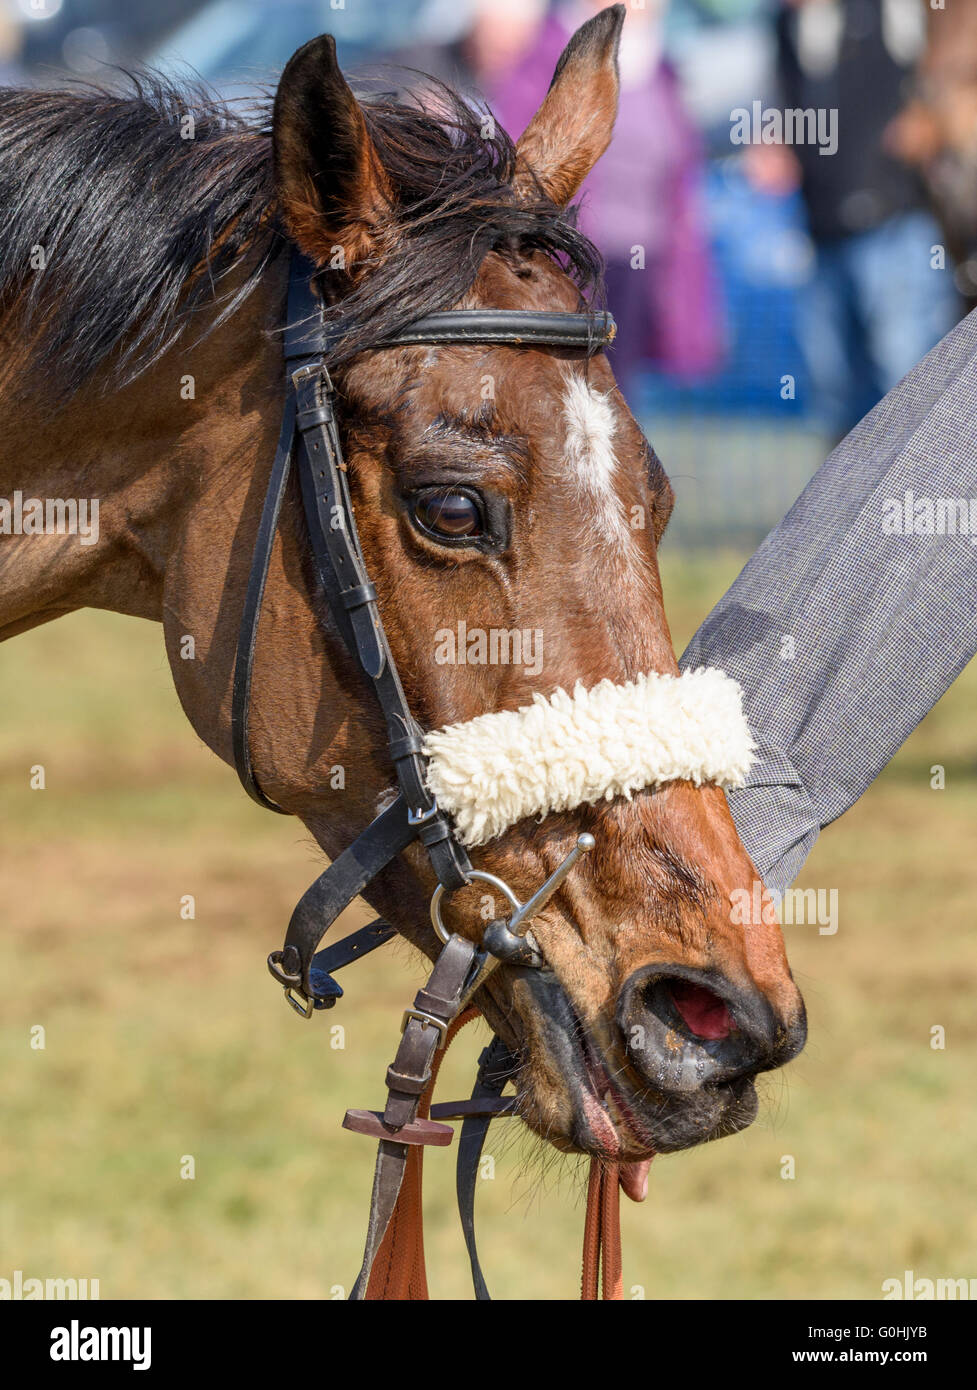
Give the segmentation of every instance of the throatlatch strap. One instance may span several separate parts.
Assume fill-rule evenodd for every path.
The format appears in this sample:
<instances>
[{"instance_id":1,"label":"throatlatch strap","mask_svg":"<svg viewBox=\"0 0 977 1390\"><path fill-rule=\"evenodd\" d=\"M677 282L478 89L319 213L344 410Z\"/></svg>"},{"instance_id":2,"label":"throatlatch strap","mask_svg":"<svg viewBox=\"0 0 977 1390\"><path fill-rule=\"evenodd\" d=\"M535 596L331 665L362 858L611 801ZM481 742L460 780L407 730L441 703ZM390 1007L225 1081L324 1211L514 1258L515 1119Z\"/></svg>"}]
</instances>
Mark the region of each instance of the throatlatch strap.
<instances>
[{"instance_id":1,"label":"throatlatch strap","mask_svg":"<svg viewBox=\"0 0 977 1390\"><path fill-rule=\"evenodd\" d=\"M439 882L450 891L465 885L471 864L426 784L421 731L414 721L393 662L376 603L376 591L367 572L357 532L333 404L333 387L322 358L323 308L312 287L314 268L301 256L293 255L289 284L284 354L288 376L281 429L258 529L239 630L232 686L231 731L234 762L244 789L262 807L288 814L261 790L251 761L249 722L253 667L262 605L276 532L296 444L302 496L318 579L343 642L370 679L384 715L395 773L412 819L412 838L420 838L427 848Z\"/></svg>"},{"instance_id":2,"label":"throatlatch strap","mask_svg":"<svg viewBox=\"0 0 977 1390\"><path fill-rule=\"evenodd\" d=\"M253 665L261 610L275 534L288 479L294 440L296 410L294 394L287 391L278 444L258 529L242 614L235 659L232 692L231 728L234 762L241 784L252 799L265 808L281 814L290 814L264 794L258 782L252 765L249 737L249 719Z\"/></svg>"},{"instance_id":3,"label":"throatlatch strap","mask_svg":"<svg viewBox=\"0 0 977 1390\"><path fill-rule=\"evenodd\" d=\"M285 402L277 446L257 532L239 631L233 675L231 725L233 759L240 781L250 797L263 807L281 814L290 814L267 796L261 788L252 765L249 737L249 721L253 667L262 604L274 541L293 456L296 430L296 400L290 377L286 382ZM308 277L294 274L294 259L289 281L284 352L286 370L290 372L317 359L316 343L307 341L293 326L307 313Z\"/></svg>"}]
</instances>

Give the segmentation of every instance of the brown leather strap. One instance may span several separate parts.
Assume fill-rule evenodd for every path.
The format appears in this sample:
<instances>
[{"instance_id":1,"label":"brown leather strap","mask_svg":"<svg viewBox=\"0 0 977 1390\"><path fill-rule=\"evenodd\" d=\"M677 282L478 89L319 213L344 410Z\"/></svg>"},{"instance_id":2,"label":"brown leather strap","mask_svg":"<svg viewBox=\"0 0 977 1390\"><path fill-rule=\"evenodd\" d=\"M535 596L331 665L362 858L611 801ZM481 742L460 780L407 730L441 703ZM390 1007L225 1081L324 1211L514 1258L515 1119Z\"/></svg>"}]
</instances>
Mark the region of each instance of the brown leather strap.
<instances>
[{"instance_id":1,"label":"brown leather strap","mask_svg":"<svg viewBox=\"0 0 977 1390\"><path fill-rule=\"evenodd\" d=\"M412 1146L407 1154L405 1174L393 1213L374 1261L365 1296L367 1301L380 1300L420 1301L429 1299L424 1253L422 1192L423 1146ZM443 1048L438 1050L431 1065L431 1078L418 1105L418 1119L426 1119L429 1113L431 1098L439 1069L447 1048L460 1029L480 1014L476 1006L469 1006L450 1025Z\"/></svg>"},{"instance_id":2,"label":"brown leather strap","mask_svg":"<svg viewBox=\"0 0 977 1390\"><path fill-rule=\"evenodd\" d=\"M423 1145L381 1144L391 1150L389 1158L405 1164L397 1200L372 1266L364 1298L370 1301L425 1301L429 1299L423 1237ZM605 1301L623 1301L622 1245L620 1227L621 1166L593 1158L590 1167L583 1249L581 1300L598 1301L598 1295ZM428 1120L439 1069L448 1047L460 1030L480 1014L476 1006L470 1004L449 1026L444 1047L438 1050L431 1065L431 1075L417 1106L417 1120ZM441 1108L458 1114L457 1104Z\"/></svg>"},{"instance_id":3,"label":"brown leather strap","mask_svg":"<svg viewBox=\"0 0 977 1390\"><path fill-rule=\"evenodd\" d=\"M388 1069L386 1080L388 1094L383 1120L391 1131L407 1126L419 1112L418 1098L430 1086L437 1069L439 1046L443 1033L454 1021L478 956L477 948L467 939L452 935L442 950L426 985L417 992L394 1061Z\"/></svg>"},{"instance_id":4,"label":"brown leather strap","mask_svg":"<svg viewBox=\"0 0 977 1390\"><path fill-rule=\"evenodd\" d=\"M399 1301L424 1301L429 1299L424 1251L422 1187L423 1169L423 1146L412 1146L406 1156L406 1168L394 1211L375 1259L365 1295L366 1300ZM596 1159L591 1161L585 1223L581 1299L595 1302L599 1296L606 1301L623 1301L622 1246L620 1228L621 1166ZM438 1050L431 1067L431 1077L418 1106L418 1119L427 1119L439 1069L447 1048L460 1029L480 1014L476 1006L468 1006L449 1027L444 1048ZM451 1112L457 1114L458 1106L450 1106Z\"/></svg>"},{"instance_id":5,"label":"brown leather strap","mask_svg":"<svg viewBox=\"0 0 977 1390\"><path fill-rule=\"evenodd\" d=\"M595 1302L598 1298L598 1283L600 1279L602 1299L610 1301L623 1300L622 1250L620 1228L620 1165L592 1158L590 1169L584 1234L581 1300Z\"/></svg>"},{"instance_id":6,"label":"brown leather strap","mask_svg":"<svg viewBox=\"0 0 977 1390\"><path fill-rule=\"evenodd\" d=\"M474 943L453 934L440 952L427 984L416 996L414 1008L405 1014L405 1024L395 1060L388 1072L388 1098L382 1117L363 1111L348 1111L344 1123L347 1128L369 1132L377 1119L384 1136L378 1146L363 1262L350 1297L353 1302L367 1298L373 1268L400 1198L402 1187L417 1160L408 1158L412 1149L432 1140L430 1132L448 1128L427 1122L426 1133L418 1134L415 1122L424 1090L432 1083L437 1070L439 1043L463 1012L462 1005L472 980L477 975L484 957ZM409 1089L401 1089L405 1079Z\"/></svg>"}]
</instances>

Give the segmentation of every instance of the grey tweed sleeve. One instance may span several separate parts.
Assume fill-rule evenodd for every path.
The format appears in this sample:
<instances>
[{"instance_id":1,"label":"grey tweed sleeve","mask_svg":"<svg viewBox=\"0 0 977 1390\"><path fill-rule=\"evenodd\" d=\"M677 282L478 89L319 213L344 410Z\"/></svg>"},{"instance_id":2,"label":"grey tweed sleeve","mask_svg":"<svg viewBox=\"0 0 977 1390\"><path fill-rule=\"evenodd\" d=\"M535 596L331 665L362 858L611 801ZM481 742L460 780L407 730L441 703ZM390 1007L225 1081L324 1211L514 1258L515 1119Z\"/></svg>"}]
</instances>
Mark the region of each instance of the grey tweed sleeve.
<instances>
[{"instance_id":1,"label":"grey tweed sleeve","mask_svg":"<svg viewBox=\"0 0 977 1390\"><path fill-rule=\"evenodd\" d=\"M739 834L768 886L783 891L795 878L819 833L855 802L977 651L977 310L952 331L835 449L778 527L770 534L699 629L679 663L684 670L710 664L724 669L741 683L758 754L746 786L728 796Z\"/></svg>"}]
</instances>

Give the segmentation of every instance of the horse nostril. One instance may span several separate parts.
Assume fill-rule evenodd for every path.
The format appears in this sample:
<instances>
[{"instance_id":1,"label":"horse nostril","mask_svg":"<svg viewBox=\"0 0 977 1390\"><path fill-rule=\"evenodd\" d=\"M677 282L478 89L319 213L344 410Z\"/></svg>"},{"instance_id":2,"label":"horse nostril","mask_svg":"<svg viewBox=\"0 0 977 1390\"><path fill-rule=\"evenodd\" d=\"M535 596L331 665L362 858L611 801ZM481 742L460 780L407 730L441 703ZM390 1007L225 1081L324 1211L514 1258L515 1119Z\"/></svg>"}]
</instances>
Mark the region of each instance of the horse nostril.
<instances>
[{"instance_id":1,"label":"horse nostril","mask_svg":"<svg viewBox=\"0 0 977 1390\"><path fill-rule=\"evenodd\" d=\"M711 990L689 981L680 979L669 979L666 988L677 1010L692 1033L705 1040L718 1040L726 1038L735 1027L735 1022L725 1002Z\"/></svg>"},{"instance_id":2,"label":"horse nostril","mask_svg":"<svg viewBox=\"0 0 977 1390\"><path fill-rule=\"evenodd\" d=\"M716 972L678 965L648 966L638 970L626 981L619 998L616 1014L630 1064L659 1092L672 1095L696 1093L709 1086L729 1082L784 1063L803 1043L803 1021L790 1025L781 1022L763 993L754 987L741 987Z\"/></svg>"}]
</instances>

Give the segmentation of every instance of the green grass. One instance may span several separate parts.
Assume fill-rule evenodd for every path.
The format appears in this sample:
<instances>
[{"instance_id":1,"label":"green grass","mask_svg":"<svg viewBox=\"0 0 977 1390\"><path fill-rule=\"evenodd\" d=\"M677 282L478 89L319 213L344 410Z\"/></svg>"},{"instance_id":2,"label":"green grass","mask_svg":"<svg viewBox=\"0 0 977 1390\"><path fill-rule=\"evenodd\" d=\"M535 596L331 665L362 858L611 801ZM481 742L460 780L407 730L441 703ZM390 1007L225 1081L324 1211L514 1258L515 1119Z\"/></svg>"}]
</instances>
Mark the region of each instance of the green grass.
<instances>
[{"instance_id":1,"label":"green grass","mask_svg":"<svg viewBox=\"0 0 977 1390\"><path fill-rule=\"evenodd\" d=\"M344 1107L377 1105L400 1014L421 973L417 960L398 945L346 975L347 998L331 1013L304 1024L289 1012L265 971L264 956L279 944L291 906L321 865L303 828L254 809L186 723L172 691L159 631L148 624L87 612L5 644L0 672L0 807L4 823L3 930L0 934L0 1275L99 1277L103 1296L325 1298L348 1288L358 1266L372 1170L372 1144L339 1128ZM787 928L788 950L810 1012L810 1044L795 1064L764 1082L761 1117L746 1134L654 1163L647 1203L624 1208L625 1289L640 1285L647 1297L880 1297L882 1280L910 1268L932 1277L977 1277L976 953L974 943L977 673L969 669L860 804L822 837L799 883L839 889L840 931L830 938L809 927ZM479 1185L479 1233L490 1285L498 1298L573 1298L582 1224L582 1166L567 1159L542 1163L535 1143L500 1121L488 1139L497 1177ZM468 1297L466 1262L453 1211L452 1151L427 1155L428 1264L435 1297ZM738 556L665 554L665 594L678 649L739 568ZM443 1097L465 1088L484 1028L448 1058ZM928 768L937 761L947 768L946 791L931 791ZM43 763L47 789L30 790L29 768ZM946 1050L930 1049L932 1026L946 1028ZM32 1026L46 1029L45 1050L30 1048ZM194 895L196 918L181 919L181 898ZM183 1155L193 1155L196 1178L181 1180ZM782 1156L793 1155L796 1178L781 1178Z\"/></svg>"}]
</instances>

